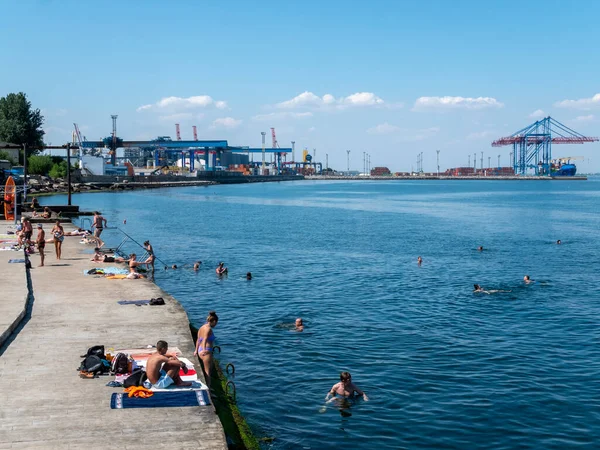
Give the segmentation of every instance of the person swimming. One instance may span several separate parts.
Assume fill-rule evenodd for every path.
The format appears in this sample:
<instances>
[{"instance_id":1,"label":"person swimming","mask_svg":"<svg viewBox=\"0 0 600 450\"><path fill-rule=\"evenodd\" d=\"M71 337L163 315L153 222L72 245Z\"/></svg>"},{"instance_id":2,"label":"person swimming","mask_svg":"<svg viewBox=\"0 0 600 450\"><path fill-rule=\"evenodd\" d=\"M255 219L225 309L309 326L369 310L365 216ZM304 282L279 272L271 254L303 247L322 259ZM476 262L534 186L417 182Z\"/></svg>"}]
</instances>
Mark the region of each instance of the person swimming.
<instances>
[{"instance_id":1,"label":"person swimming","mask_svg":"<svg viewBox=\"0 0 600 450\"><path fill-rule=\"evenodd\" d=\"M423 261L422 257L420 256L418 256L417 260L418 266L422 266L421 265Z\"/></svg>"},{"instance_id":2,"label":"person swimming","mask_svg":"<svg viewBox=\"0 0 600 450\"><path fill-rule=\"evenodd\" d=\"M201 263L201 261L196 261L194 264L193 269L194 271L198 271L200 267Z\"/></svg>"},{"instance_id":3,"label":"person swimming","mask_svg":"<svg viewBox=\"0 0 600 450\"><path fill-rule=\"evenodd\" d=\"M304 327L302 318L297 318L295 321L295 330L299 332L300 332L304 331Z\"/></svg>"},{"instance_id":4,"label":"person swimming","mask_svg":"<svg viewBox=\"0 0 600 450\"><path fill-rule=\"evenodd\" d=\"M228 273L228 269L225 267L224 266L224 262L220 262L216 270L217 275L220 276L224 275Z\"/></svg>"},{"instance_id":5,"label":"person swimming","mask_svg":"<svg viewBox=\"0 0 600 450\"><path fill-rule=\"evenodd\" d=\"M561 240L560 239L556 241L557 246L558 245L561 245Z\"/></svg>"},{"instance_id":6,"label":"person swimming","mask_svg":"<svg viewBox=\"0 0 600 450\"><path fill-rule=\"evenodd\" d=\"M474 284L474 288L473 292L476 293L484 293L490 295L490 294L499 293L506 293L513 292L510 290L503 290L495 289L487 290L478 284Z\"/></svg>"},{"instance_id":7,"label":"person swimming","mask_svg":"<svg viewBox=\"0 0 600 450\"><path fill-rule=\"evenodd\" d=\"M252 280L252 276L251 272L247 272L246 276L246 280Z\"/></svg>"},{"instance_id":8,"label":"person swimming","mask_svg":"<svg viewBox=\"0 0 600 450\"><path fill-rule=\"evenodd\" d=\"M474 288L473 292L476 293L484 293L489 294L489 292L485 290L478 284L474 284Z\"/></svg>"},{"instance_id":9,"label":"person swimming","mask_svg":"<svg viewBox=\"0 0 600 450\"><path fill-rule=\"evenodd\" d=\"M484 247L483 246L479 246L478 249L478 251L483 251L484 249Z\"/></svg>"},{"instance_id":10,"label":"person swimming","mask_svg":"<svg viewBox=\"0 0 600 450\"><path fill-rule=\"evenodd\" d=\"M525 275L523 279L523 281L527 284L534 283L535 281L536 280L532 280L529 275Z\"/></svg>"}]
</instances>

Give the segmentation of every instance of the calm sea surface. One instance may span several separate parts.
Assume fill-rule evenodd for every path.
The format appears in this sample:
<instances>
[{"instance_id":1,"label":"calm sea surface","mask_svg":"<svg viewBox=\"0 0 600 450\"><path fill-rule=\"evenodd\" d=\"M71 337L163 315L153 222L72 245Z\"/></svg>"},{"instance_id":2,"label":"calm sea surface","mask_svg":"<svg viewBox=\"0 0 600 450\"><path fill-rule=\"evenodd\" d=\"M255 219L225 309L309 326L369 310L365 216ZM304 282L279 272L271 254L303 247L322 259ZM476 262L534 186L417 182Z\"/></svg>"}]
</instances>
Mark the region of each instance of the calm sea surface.
<instances>
[{"instance_id":1,"label":"calm sea surface","mask_svg":"<svg viewBox=\"0 0 600 450\"><path fill-rule=\"evenodd\" d=\"M157 271L156 282L183 303L194 325L202 325L209 310L217 310L220 320L215 332L223 363L235 363L238 404L257 435L275 438L266 449L527 448L536 449L599 448L600 438L600 179L585 182L427 181L290 182L74 195L74 204L103 211L111 226L118 225L140 241L150 239L160 260L180 266L178 271ZM328 406L323 412L324 397L344 369L350 371L356 384L369 394L370 401ZM213 270L221 259L229 268L229 278L218 280ZM509 293L473 294L474 283ZM303 333L292 332L290 326L296 317L302 317L307 327ZM112 244L120 242L118 232L109 230L104 235ZM191 269L195 259L204 263L197 274ZM537 282L524 286L522 279L526 273ZM248 270L255 276L250 283L243 278ZM415 263L419 254L424 259L421 268ZM63 199L43 199L48 205Z\"/></svg>"}]
</instances>

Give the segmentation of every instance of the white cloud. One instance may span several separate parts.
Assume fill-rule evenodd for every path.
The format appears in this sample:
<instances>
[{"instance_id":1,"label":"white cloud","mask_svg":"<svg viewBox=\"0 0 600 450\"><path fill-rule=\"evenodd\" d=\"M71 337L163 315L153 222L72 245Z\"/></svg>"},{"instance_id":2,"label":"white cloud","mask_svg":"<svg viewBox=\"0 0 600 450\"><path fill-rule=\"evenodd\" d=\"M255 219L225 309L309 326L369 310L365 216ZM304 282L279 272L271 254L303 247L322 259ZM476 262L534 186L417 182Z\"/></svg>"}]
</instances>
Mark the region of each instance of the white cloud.
<instances>
[{"instance_id":1,"label":"white cloud","mask_svg":"<svg viewBox=\"0 0 600 450\"><path fill-rule=\"evenodd\" d=\"M265 121L285 119L287 118L294 119L308 118L313 116L313 112L272 112L274 113L255 115L252 120L261 121Z\"/></svg>"},{"instance_id":2,"label":"white cloud","mask_svg":"<svg viewBox=\"0 0 600 450\"><path fill-rule=\"evenodd\" d=\"M210 128L212 129L219 128L226 128L230 129L235 128L241 124L242 120L235 119L231 117L226 117L222 118L219 118L213 121L213 122Z\"/></svg>"},{"instance_id":3,"label":"white cloud","mask_svg":"<svg viewBox=\"0 0 600 450\"><path fill-rule=\"evenodd\" d=\"M309 128L308 131L308 132L312 133L312 132L316 131L316 127L313 126Z\"/></svg>"},{"instance_id":4,"label":"white cloud","mask_svg":"<svg viewBox=\"0 0 600 450\"><path fill-rule=\"evenodd\" d=\"M375 126L368 129L367 128L367 133L372 134L387 134L395 132L400 130L399 126L392 125L387 122Z\"/></svg>"},{"instance_id":5,"label":"white cloud","mask_svg":"<svg viewBox=\"0 0 600 450\"><path fill-rule=\"evenodd\" d=\"M213 106L218 109L223 109L227 108L227 103L224 101L216 101L211 97L207 95L201 95L199 96L193 96L185 98L172 96L170 97L165 97L153 104L149 104L141 106L136 109L137 112L152 110L167 111L175 113L181 110L203 108Z\"/></svg>"},{"instance_id":6,"label":"white cloud","mask_svg":"<svg viewBox=\"0 0 600 450\"><path fill-rule=\"evenodd\" d=\"M435 97L421 97L416 100L414 105L413 110L438 110L461 109L472 109L470 110L489 108L500 108L504 106L503 104L494 98L490 97L479 97L475 98L467 97L467 98L458 96L454 97L450 96L439 97L433 96Z\"/></svg>"},{"instance_id":7,"label":"white cloud","mask_svg":"<svg viewBox=\"0 0 600 450\"><path fill-rule=\"evenodd\" d=\"M488 138L496 134L494 131L486 130L487 131L475 132L471 133L467 135L466 139L471 141L474 140L478 140Z\"/></svg>"},{"instance_id":8,"label":"white cloud","mask_svg":"<svg viewBox=\"0 0 600 450\"><path fill-rule=\"evenodd\" d=\"M547 115L543 110L539 109L538 109L534 111L527 117L532 118L539 118L546 117Z\"/></svg>"},{"instance_id":9,"label":"white cloud","mask_svg":"<svg viewBox=\"0 0 600 450\"><path fill-rule=\"evenodd\" d=\"M555 103L555 107L572 108L577 109L588 110L594 107L600 106L600 93L598 93L593 96L589 98L585 98L574 100L565 100Z\"/></svg>"},{"instance_id":10,"label":"white cloud","mask_svg":"<svg viewBox=\"0 0 600 450\"><path fill-rule=\"evenodd\" d=\"M441 129L438 127L431 127L426 129L414 130L409 130L403 131L403 133L399 140L405 142L412 142L425 140L430 138L437 134Z\"/></svg>"},{"instance_id":11,"label":"white cloud","mask_svg":"<svg viewBox=\"0 0 600 450\"><path fill-rule=\"evenodd\" d=\"M590 122L595 120L595 116L593 114L589 114L591 115L579 116L574 119L573 118L573 122Z\"/></svg>"},{"instance_id":12,"label":"white cloud","mask_svg":"<svg viewBox=\"0 0 600 450\"><path fill-rule=\"evenodd\" d=\"M291 99L281 102L276 105L277 108L284 109L307 108L327 108L342 109L350 107L383 106L385 103L383 99L370 92L360 92L344 97L335 98L332 94L326 94L320 97L309 91L306 91Z\"/></svg>"}]
</instances>

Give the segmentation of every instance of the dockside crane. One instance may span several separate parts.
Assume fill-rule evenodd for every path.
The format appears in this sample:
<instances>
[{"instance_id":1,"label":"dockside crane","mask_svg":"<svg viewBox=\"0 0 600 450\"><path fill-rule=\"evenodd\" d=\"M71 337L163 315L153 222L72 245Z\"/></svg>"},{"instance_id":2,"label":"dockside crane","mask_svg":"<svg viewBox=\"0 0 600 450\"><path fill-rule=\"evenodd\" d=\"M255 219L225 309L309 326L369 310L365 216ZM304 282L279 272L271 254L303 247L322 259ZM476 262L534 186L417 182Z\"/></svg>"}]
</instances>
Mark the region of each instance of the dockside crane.
<instances>
[{"instance_id":1,"label":"dockside crane","mask_svg":"<svg viewBox=\"0 0 600 450\"><path fill-rule=\"evenodd\" d=\"M581 134L552 118L548 116L524 128L509 136L498 139L492 142L493 147L512 145L512 163L515 174L526 176L528 169L534 169L536 175L552 175L552 144L580 144L599 141L598 137L589 137Z\"/></svg>"}]
</instances>

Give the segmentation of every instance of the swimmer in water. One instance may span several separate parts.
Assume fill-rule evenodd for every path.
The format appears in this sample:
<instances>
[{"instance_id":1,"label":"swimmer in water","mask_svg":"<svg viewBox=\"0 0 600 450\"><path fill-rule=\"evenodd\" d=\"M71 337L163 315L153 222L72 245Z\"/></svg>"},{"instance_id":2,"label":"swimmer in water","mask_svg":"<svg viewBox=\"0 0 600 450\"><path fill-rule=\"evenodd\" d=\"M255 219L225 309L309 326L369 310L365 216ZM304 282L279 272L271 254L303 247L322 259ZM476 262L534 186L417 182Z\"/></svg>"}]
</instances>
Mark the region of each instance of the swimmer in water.
<instances>
[{"instance_id":1,"label":"swimmer in water","mask_svg":"<svg viewBox=\"0 0 600 450\"><path fill-rule=\"evenodd\" d=\"M561 240L560 239L556 241L556 244L559 245L561 244Z\"/></svg>"},{"instance_id":2,"label":"swimmer in water","mask_svg":"<svg viewBox=\"0 0 600 450\"><path fill-rule=\"evenodd\" d=\"M486 290L478 284L474 284L474 288L473 292L476 293L484 293L490 295L490 294L499 293L506 293L513 292L510 290L497 290L499 289Z\"/></svg>"},{"instance_id":3,"label":"swimmer in water","mask_svg":"<svg viewBox=\"0 0 600 450\"><path fill-rule=\"evenodd\" d=\"M246 280L252 280L252 276L251 272L247 272L246 276Z\"/></svg>"},{"instance_id":4,"label":"swimmer in water","mask_svg":"<svg viewBox=\"0 0 600 450\"><path fill-rule=\"evenodd\" d=\"M173 264L172 267L172 269L175 269L173 270L177 269L177 265L175 264Z\"/></svg>"},{"instance_id":5,"label":"swimmer in water","mask_svg":"<svg viewBox=\"0 0 600 450\"><path fill-rule=\"evenodd\" d=\"M535 282L535 280L532 280L529 275L525 275L523 279L523 281L527 284L529 284Z\"/></svg>"},{"instance_id":6,"label":"swimmer in water","mask_svg":"<svg viewBox=\"0 0 600 450\"><path fill-rule=\"evenodd\" d=\"M196 261L194 264L193 269L194 271L198 271L200 267L201 263L201 261Z\"/></svg>"},{"instance_id":7,"label":"swimmer in water","mask_svg":"<svg viewBox=\"0 0 600 450\"><path fill-rule=\"evenodd\" d=\"M483 251L484 250L483 246L479 246L478 249L478 251Z\"/></svg>"},{"instance_id":8,"label":"swimmer in water","mask_svg":"<svg viewBox=\"0 0 600 450\"><path fill-rule=\"evenodd\" d=\"M326 402L332 400L338 395L344 398L350 398L354 397L355 393L363 397L365 401L369 400L366 394L361 390L352 382L351 375L349 372L341 372L340 377L340 382L334 385L328 393L325 398Z\"/></svg>"},{"instance_id":9,"label":"swimmer in water","mask_svg":"<svg viewBox=\"0 0 600 450\"><path fill-rule=\"evenodd\" d=\"M417 259L418 266L422 266L421 265L423 261L422 257L420 255Z\"/></svg>"},{"instance_id":10,"label":"swimmer in water","mask_svg":"<svg viewBox=\"0 0 600 450\"><path fill-rule=\"evenodd\" d=\"M473 292L476 293L484 293L489 294L489 292L483 289L480 285L476 284L474 284L474 288Z\"/></svg>"},{"instance_id":11,"label":"swimmer in water","mask_svg":"<svg viewBox=\"0 0 600 450\"><path fill-rule=\"evenodd\" d=\"M304 326L303 323L302 318L297 318L295 321L295 327L296 331L301 332L304 330Z\"/></svg>"},{"instance_id":12,"label":"swimmer in water","mask_svg":"<svg viewBox=\"0 0 600 450\"><path fill-rule=\"evenodd\" d=\"M216 270L217 275L220 276L224 275L228 273L228 269L225 267L223 262L220 262Z\"/></svg>"}]
</instances>

